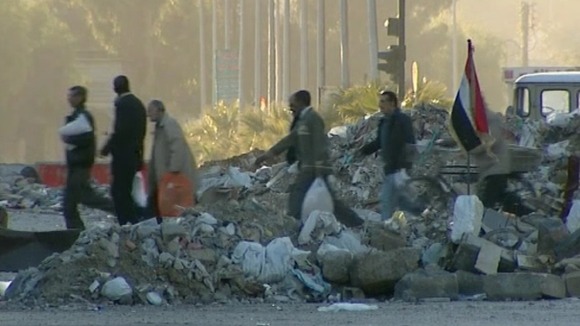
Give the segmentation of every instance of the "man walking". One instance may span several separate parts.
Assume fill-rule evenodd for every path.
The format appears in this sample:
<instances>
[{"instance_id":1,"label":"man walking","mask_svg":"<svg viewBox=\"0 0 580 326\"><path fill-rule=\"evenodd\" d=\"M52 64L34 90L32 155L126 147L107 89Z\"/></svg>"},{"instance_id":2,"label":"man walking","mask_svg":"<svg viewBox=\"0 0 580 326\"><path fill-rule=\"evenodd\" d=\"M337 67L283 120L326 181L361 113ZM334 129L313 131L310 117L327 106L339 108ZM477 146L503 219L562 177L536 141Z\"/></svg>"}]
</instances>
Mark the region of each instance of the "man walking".
<instances>
[{"instance_id":1,"label":"man walking","mask_svg":"<svg viewBox=\"0 0 580 326\"><path fill-rule=\"evenodd\" d=\"M115 78L113 82L114 91L118 95L115 101L115 117L113 133L101 151L102 156L112 155L111 169L112 177L111 194L114 202L119 224L134 223L138 221L137 207L131 196L133 180L136 173L142 169L144 152L143 148L146 129L146 112L143 103L134 95L130 91L129 81L127 77L122 75Z\"/></svg>"},{"instance_id":2,"label":"man walking","mask_svg":"<svg viewBox=\"0 0 580 326\"><path fill-rule=\"evenodd\" d=\"M379 106L383 116L379 124L377 138L373 141L360 149L360 153L364 155L369 155L381 150L381 155L384 162L384 169L385 177L381 195L382 211L382 219L386 220L390 219L395 211L399 207L400 195L397 185L397 177L406 169L410 169L411 165L407 158L407 145L411 144L415 144L414 134L411 120L406 114L402 113L398 105L398 100L396 94L391 91L381 91L380 96Z\"/></svg>"},{"instance_id":3,"label":"man walking","mask_svg":"<svg viewBox=\"0 0 580 326\"><path fill-rule=\"evenodd\" d=\"M161 218L157 198L159 182L166 173L180 173L186 176L194 189L199 186L195 160L188 145L182 130L180 126L176 120L168 115L164 103L159 100L153 100L148 104L147 111L150 120L155 123L155 133L150 162L148 168L148 183L149 187L148 206L157 219L158 223L161 223ZM195 196L195 189L192 195Z\"/></svg>"},{"instance_id":4,"label":"man walking","mask_svg":"<svg viewBox=\"0 0 580 326\"><path fill-rule=\"evenodd\" d=\"M276 144L263 155L257 158L255 164L257 165L286 151L290 151L287 159L291 161L298 160L299 173L289 195L288 215L301 219L301 209L306 194L310 187L317 177L323 177L327 182L327 177L332 174L332 169L329 163L328 141L323 120L319 114L311 107L311 97L309 91L301 90L292 95L289 100L290 109L294 117L293 126L289 134ZM333 196L335 215L339 221L349 227L361 225L363 221L358 215Z\"/></svg>"},{"instance_id":5,"label":"man walking","mask_svg":"<svg viewBox=\"0 0 580 326\"><path fill-rule=\"evenodd\" d=\"M66 124L59 129L60 137L66 145L67 178L63 204L63 214L68 229L85 229L84 224L80 217L77 206L81 203L87 206L113 213L114 209L112 202L106 198L98 195L89 184L91 172L95 159L96 148L95 125L92 115L86 110L85 105L87 98L87 88L80 86L74 86L68 90L68 101L73 110L71 114L66 117Z\"/></svg>"}]
</instances>

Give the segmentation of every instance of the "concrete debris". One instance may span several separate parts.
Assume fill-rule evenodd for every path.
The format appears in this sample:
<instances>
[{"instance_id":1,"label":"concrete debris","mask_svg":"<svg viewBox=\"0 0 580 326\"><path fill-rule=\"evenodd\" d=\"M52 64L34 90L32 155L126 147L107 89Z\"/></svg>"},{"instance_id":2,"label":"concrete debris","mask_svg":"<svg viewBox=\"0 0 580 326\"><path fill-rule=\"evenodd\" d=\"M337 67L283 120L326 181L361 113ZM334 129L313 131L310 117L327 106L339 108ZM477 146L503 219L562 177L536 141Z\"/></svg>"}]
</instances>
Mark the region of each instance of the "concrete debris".
<instances>
[{"instance_id":1,"label":"concrete debris","mask_svg":"<svg viewBox=\"0 0 580 326\"><path fill-rule=\"evenodd\" d=\"M358 157L355 151L375 137L380 114L371 115L351 125L334 128L329 135L334 177L329 179L328 186L365 221L364 226L350 229L340 224L331 212L314 211L302 222L286 215L288 195L297 167L280 161L253 171L253 162L262 152L258 150L220 162L209 162L200 169L201 183L197 189L198 205L184 209L183 217L165 220L160 226L153 219L130 226L119 227L112 216L80 207L87 229L70 249L46 258L39 266L19 272L5 293L6 298L32 304L70 301L73 295L94 302L152 305L246 301L250 298L275 302L303 301L336 302L372 296L392 295L403 300L447 299L454 300L527 300L580 295L580 193L574 193L569 156L580 152L580 115L573 115L550 123L526 121L510 114L504 118L509 130L505 134L510 146L519 144L515 166L516 174L509 176L504 204L486 208L474 192L477 186L461 167L467 159L459 148L436 141L452 139L447 131L448 111L429 105L421 105L407 111L412 117L417 143L411 154L414 164L409 173L411 180L402 193L400 211L387 223L381 220L379 199L383 176L383 164L378 156ZM0 226L13 228L20 222L11 216L61 213L62 189L45 187L27 166L0 166L0 206L9 214L0 216ZM94 185L98 192L108 196L108 187ZM530 152L541 153L538 162Z\"/></svg>"}]
</instances>

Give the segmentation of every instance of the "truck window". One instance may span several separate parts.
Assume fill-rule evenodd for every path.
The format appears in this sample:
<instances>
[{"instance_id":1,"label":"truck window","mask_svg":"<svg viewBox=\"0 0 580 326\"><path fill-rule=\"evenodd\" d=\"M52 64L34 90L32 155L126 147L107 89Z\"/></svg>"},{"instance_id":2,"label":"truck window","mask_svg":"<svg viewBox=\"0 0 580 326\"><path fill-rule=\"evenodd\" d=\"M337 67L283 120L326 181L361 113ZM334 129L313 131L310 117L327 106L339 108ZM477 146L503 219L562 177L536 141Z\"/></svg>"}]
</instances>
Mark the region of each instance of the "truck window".
<instances>
[{"instance_id":1,"label":"truck window","mask_svg":"<svg viewBox=\"0 0 580 326\"><path fill-rule=\"evenodd\" d=\"M517 89L517 102L516 111L519 116L525 117L529 116L530 110L530 93L528 88L527 88L522 87Z\"/></svg>"},{"instance_id":2,"label":"truck window","mask_svg":"<svg viewBox=\"0 0 580 326\"><path fill-rule=\"evenodd\" d=\"M543 116L547 116L551 114L566 113L570 113L570 93L566 90L544 90L541 94L541 111Z\"/></svg>"}]
</instances>

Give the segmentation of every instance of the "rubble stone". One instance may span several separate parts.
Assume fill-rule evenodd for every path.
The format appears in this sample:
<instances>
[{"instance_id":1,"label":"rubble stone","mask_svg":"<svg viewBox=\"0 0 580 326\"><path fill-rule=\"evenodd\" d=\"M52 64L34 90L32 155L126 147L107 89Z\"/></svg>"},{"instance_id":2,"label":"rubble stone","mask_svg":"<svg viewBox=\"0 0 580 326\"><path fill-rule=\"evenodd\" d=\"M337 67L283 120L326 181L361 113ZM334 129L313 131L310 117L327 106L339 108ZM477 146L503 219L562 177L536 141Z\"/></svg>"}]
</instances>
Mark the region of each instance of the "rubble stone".
<instances>
[{"instance_id":1,"label":"rubble stone","mask_svg":"<svg viewBox=\"0 0 580 326\"><path fill-rule=\"evenodd\" d=\"M172 221L168 221L161 224L161 232L163 239L165 243L172 241L174 238L184 236L188 233L187 232L186 230L182 225Z\"/></svg>"},{"instance_id":2,"label":"rubble stone","mask_svg":"<svg viewBox=\"0 0 580 326\"><path fill-rule=\"evenodd\" d=\"M132 295L132 288L123 277L118 277L109 281L104 284L101 290L101 294L110 300L115 301L119 300L124 297Z\"/></svg>"},{"instance_id":3,"label":"rubble stone","mask_svg":"<svg viewBox=\"0 0 580 326\"><path fill-rule=\"evenodd\" d=\"M482 238L476 237L472 235L463 236L463 239L457 249L450 264L450 269L453 271L461 270L471 272L478 272L476 268L475 268L480 250L484 245L489 244L494 245L494 244ZM498 272L513 272L516 268L516 264L511 254L506 250L502 250L498 267Z\"/></svg>"},{"instance_id":4,"label":"rubble stone","mask_svg":"<svg viewBox=\"0 0 580 326\"><path fill-rule=\"evenodd\" d=\"M489 300L504 300L508 299L519 300L536 300L543 297L550 298L566 298L566 286L564 280L560 277L556 275L533 273L501 273L496 275L488 275L484 277L484 290Z\"/></svg>"},{"instance_id":5,"label":"rubble stone","mask_svg":"<svg viewBox=\"0 0 580 326\"><path fill-rule=\"evenodd\" d=\"M389 230L377 227L369 230L368 240L369 246L370 246L383 251L387 251L405 247L406 243L405 239L400 235Z\"/></svg>"},{"instance_id":6,"label":"rubble stone","mask_svg":"<svg viewBox=\"0 0 580 326\"><path fill-rule=\"evenodd\" d=\"M552 218L542 220L539 224L538 245L538 253L543 254L552 254L556 246L569 237L569 233L566 227L562 221L558 219Z\"/></svg>"},{"instance_id":7,"label":"rubble stone","mask_svg":"<svg viewBox=\"0 0 580 326\"><path fill-rule=\"evenodd\" d=\"M580 297L580 271L576 271L576 272L569 273L564 275L564 279L566 284L566 289L568 296L575 297Z\"/></svg>"},{"instance_id":8,"label":"rubble stone","mask_svg":"<svg viewBox=\"0 0 580 326\"><path fill-rule=\"evenodd\" d=\"M366 254L362 254L355 257L355 261L351 270L350 275L352 285L361 288L367 294L373 295L380 294L389 294L393 292L395 284L406 274L412 272L418 268L421 254L420 250L409 248L402 248L384 252L373 252Z\"/></svg>"},{"instance_id":9,"label":"rubble stone","mask_svg":"<svg viewBox=\"0 0 580 326\"><path fill-rule=\"evenodd\" d=\"M326 253L318 258L321 264L322 269L322 273L325 279L331 282L341 284L348 284L350 277L349 272L351 268L354 259L353 254L348 251L344 250L338 250L334 251L330 251Z\"/></svg>"},{"instance_id":10,"label":"rubble stone","mask_svg":"<svg viewBox=\"0 0 580 326\"><path fill-rule=\"evenodd\" d=\"M564 259L565 258L569 258L574 256L580 254L580 229L579 229L564 239L553 249L558 260Z\"/></svg>"},{"instance_id":11,"label":"rubble stone","mask_svg":"<svg viewBox=\"0 0 580 326\"><path fill-rule=\"evenodd\" d=\"M452 300L456 300L459 295L459 288L456 275L445 271L428 271L421 269L411 273L407 273L395 286L394 298L407 301L413 301L418 299L433 298L449 298Z\"/></svg>"}]
</instances>

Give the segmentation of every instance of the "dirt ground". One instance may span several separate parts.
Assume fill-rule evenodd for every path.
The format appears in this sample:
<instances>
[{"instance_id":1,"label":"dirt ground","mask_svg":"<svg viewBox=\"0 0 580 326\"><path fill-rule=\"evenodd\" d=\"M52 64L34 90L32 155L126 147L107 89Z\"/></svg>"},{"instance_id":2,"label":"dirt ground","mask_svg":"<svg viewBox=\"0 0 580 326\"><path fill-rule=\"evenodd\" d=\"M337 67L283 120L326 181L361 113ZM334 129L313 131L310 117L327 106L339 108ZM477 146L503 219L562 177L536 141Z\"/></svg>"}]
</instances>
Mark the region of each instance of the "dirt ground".
<instances>
[{"instance_id":1,"label":"dirt ground","mask_svg":"<svg viewBox=\"0 0 580 326\"><path fill-rule=\"evenodd\" d=\"M563 300L555 301L490 303L492 302L434 302L414 304L402 303L379 303L379 309L374 311L354 312L317 312L317 304L239 304L198 306L181 306L161 307L139 306L132 307L108 306L98 311L90 310L86 307L66 307L43 310L23 310L4 307L0 304L0 325L45 325L49 326L90 325L204 325L208 326L227 325L263 326L312 325L330 325L334 326L349 325L410 325L458 325L495 326L499 324L515 326L555 325L577 325L580 319L579 300Z\"/></svg>"}]
</instances>

